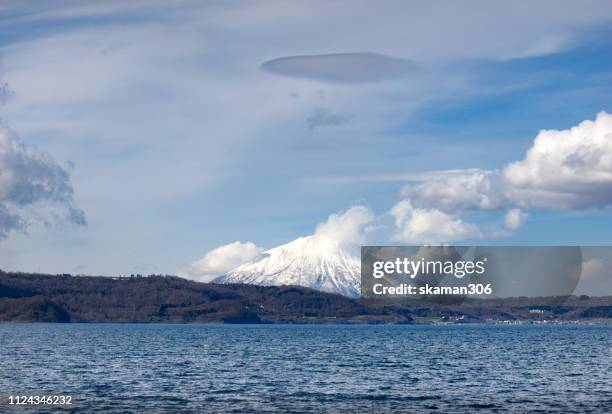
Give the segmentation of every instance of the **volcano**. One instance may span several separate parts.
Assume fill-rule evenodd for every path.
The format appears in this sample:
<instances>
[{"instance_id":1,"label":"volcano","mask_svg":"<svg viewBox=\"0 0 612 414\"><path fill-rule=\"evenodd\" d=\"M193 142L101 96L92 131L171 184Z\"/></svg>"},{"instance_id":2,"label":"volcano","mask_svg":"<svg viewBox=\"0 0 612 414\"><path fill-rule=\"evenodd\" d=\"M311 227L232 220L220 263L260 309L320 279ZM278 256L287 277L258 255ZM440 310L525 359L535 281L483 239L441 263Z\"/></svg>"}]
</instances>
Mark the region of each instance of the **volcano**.
<instances>
[{"instance_id":1,"label":"volcano","mask_svg":"<svg viewBox=\"0 0 612 414\"><path fill-rule=\"evenodd\" d=\"M335 293L350 297L358 297L360 293L360 255L358 247L338 242L329 238L316 235L311 235L297 239L264 252L250 261L235 268L226 274L215 279L213 283L232 284L236 283L269 286L292 285L306 287L326 292Z\"/></svg>"}]
</instances>

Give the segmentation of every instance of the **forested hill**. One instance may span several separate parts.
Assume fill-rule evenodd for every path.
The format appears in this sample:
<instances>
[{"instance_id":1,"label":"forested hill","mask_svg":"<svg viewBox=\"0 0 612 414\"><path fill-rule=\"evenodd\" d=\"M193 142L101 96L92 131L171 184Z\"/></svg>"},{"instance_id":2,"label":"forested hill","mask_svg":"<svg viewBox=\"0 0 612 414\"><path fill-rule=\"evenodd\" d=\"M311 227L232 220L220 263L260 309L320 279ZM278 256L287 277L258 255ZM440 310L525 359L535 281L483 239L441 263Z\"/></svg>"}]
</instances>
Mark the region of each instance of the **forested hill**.
<instances>
[{"instance_id":1,"label":"forested hill","mask_svg":"<svg viewBox=\"0 0 612 414\"><path fill-rule=\"evenodd\" d=\"M397 304L393 305L355 300L342 296L294 286L268 287L249 285L228 285L200 283L172 276L127 277L123 278L9 273L0 271L0 322L111 322L231 323L441 323L492 322L496 323L577 321L612 322L612 297L595 297L541 298L468 299L462 302Z\"/></svg>"},{"instance_id":2,"label":"forested hill","mask_svg":"<svg viewBox=\"0 0 612 414\"><path fill-rule=\"evenodd\" d=\"M366 307L357 301L345 297L297 287L268 287L245 285L226 285L199 283L172 276L157 276L121 278L13 273L0 272L0 321L101 322L181 322L212 323L311 322L410 322L409 312Z\"/></svg>"}]
</instances>

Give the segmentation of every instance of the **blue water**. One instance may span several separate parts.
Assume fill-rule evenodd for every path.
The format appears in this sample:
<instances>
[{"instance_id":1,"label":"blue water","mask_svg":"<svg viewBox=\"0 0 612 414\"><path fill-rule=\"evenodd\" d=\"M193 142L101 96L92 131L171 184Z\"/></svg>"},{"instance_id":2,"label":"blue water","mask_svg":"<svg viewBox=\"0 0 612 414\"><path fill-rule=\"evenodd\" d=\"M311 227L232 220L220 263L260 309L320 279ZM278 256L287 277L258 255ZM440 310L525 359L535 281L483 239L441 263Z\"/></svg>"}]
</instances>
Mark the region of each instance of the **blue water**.
<instances>
[{"instance_id":1,"label":"blue water","mask_svg":"<svg viewBox=\"0 0 612 414\"><path fill-rule=\"evenodd\" d=\"M74 405L69 408L47 407L47 411L161 413L174 412L280 412L347 412L417 412L463 413L484 412L599 413L612 412L612 326L281 326L275 325L247 326L71 324L0 324L0 412L44 412L45 407L26 408L7 405L7 395L73 395Z\"/></svg>"}]
</instances>

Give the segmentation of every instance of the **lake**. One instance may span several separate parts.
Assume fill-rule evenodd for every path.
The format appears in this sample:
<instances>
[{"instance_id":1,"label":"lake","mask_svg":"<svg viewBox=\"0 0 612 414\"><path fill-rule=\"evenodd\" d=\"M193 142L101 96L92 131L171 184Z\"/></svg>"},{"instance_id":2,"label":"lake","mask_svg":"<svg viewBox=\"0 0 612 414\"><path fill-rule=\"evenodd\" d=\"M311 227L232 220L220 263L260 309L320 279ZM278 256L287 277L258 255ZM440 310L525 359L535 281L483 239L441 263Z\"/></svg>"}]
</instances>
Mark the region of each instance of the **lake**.
<instances>
[{"instance_id":1,"label":"lake","mask_svg":"<svg viewBox=\"0 0 612 414\"><path fill-rule=\"evenodd\" d=\"M44 324L0 324L0 412L106 412L163 413L328 412L350 413L361 412L430 412L453 413L495 412L612 413L612 326L500 326L478 325L412 326L270 325ZM60 408L49 406L8 406L8 395L71 395L73 405Z\"/></svg>"}]
</instances>

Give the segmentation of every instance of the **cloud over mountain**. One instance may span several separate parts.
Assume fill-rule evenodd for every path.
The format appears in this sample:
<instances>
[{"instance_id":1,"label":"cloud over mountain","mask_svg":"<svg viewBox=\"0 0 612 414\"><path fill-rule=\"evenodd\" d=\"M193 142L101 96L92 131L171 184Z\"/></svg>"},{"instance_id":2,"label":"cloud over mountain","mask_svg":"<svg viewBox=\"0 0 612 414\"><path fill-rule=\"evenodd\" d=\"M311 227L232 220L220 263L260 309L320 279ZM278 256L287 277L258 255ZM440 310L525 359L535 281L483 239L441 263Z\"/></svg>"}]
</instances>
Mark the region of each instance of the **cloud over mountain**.
<instances>
[{"instance_id":1,"label":"cloud over mountain","mask_svg":"<svg viewBox=\"0 0 612 414\"><path fill-rule=\"evenodd\" d=\"M339 243L352 244L359 244L365 241L364 227L369 223L373 221L375 217L373 213L367 208L363 206L354 206L343 212L331 214L326 221L318 225L314 233L314 237L329 239Z\"/></svg>"},{"instance_id":2,"label":"cloud over mountain","mask_svg":"<svg viewBox=\"0 0 612 414\"><path fill-rule=\"evenodd\" d=\"M465 169L433 174L422 174L420 182L405 187L401 193L402 199L388 211L394 220L394 229L386 228L389 239L409 243L446 243L506 235L507 231L483 230L479 224L465 221L461 216L462 212L478 210L504 210L503 225L507 230L516 230L525 223L530 208L561 209L606 208L612 203L612 115L602 112L593 121L587 120L572 128L565 130L541 130L523 159L509 164L500 170ZM377 217L365 206L354 206L343 212L330 215L326 221L318 225L311 237L352 245L365 243L364 228ZM243 245L237 242L213 250L197 263L220 274L229 269L230 264L240 264L262 251L250 243ZM208 266L213 257L228 266ZM234 249L251 251L244 255L236 255ZM229 261L228 256L237 259Z\"/></svg>"},{"instance_id":3,"label":"cloud over mountain","mask_svg":"<svg viewBox=\"0 0 612 414\"><path fill-rule=\"evenodd\" d=\"M365 227L375 219L374 214L367 208L363 206L353 206L345 211L331 214L326 221L319 224L313 234L302 237L293 242L299 244L306 243L312 251L301 251L305 255L312 254L325 256L327 249L340 249L343 255L348 253L353 264L358 262L357 254L352 254L357 245L365 241ZM257 258L265 250L250 242L242 243L237 241L216 248L206 253L204 257L194 262L182 273L187 277L201 281L209 281L218 276L224 275L236 268ZM304 249L300 246L297 250ZM345 252L344 247L349 248Z\"/></svg>"},{"instance_id":4,"label":"cloud over mountain","mask_svg":"<svg viewBox=\"0 0 612 414\"><path fill-rule=\"evenodd\" d=\"M264 250L251 242L244 242L236 241L231 243L220 246L208 252L200 259L192 263L184 273L189 277L193 279L205 282L212 280L213 278L226 273L230 270L250 260L261 253Z\"/></svg>"},{"instance_id":5,"label":"cloud over mountain","mask_svg":"<svg viewBox=\"0 0 612 414\"><path fill-rule=\"evenodd\" d=\"M326 221L318 225L314 233L294 240L268 250L215 279L214 283L240 283L264 285L298 285L354 297L359 296L360 276L360 261L358 244L365 241L365 226L373 220L374 216L368 208L361 206L354 206L343 212L331 214Z\"/></svg>"}]
</instances>

